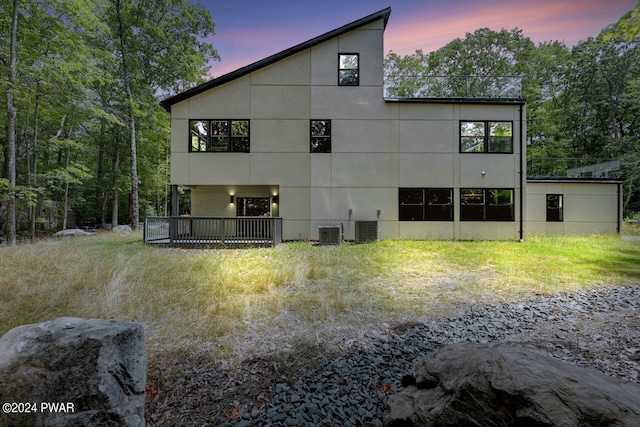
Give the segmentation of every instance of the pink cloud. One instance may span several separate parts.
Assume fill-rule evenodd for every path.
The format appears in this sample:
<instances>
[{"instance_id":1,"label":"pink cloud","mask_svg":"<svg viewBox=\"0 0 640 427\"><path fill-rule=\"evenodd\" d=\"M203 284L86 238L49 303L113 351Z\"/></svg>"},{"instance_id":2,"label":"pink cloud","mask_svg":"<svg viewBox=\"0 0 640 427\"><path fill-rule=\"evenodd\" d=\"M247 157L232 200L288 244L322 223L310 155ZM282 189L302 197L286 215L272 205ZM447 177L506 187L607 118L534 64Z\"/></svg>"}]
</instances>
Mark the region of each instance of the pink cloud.
<instances>
[{"instance_id":1,"label":"pink cloud","mask_svg":"<svg viewBox=\"0 0 640 427\"><path fill-rule=\"evenodd\" d=\"M445 2L430 0L397 1L389 0L393 10L385 34L385 51L393 50L400 55L412 54L416 49L422 49L426 52L436 50L457 38L464 38L466 33L485 27L498 31L503 28L510 30L517 27L535 43L552 40L562 41L570 47L589 37L595 37L605 27L616 22L622 15L635 6L636 0L451 0ZM218 51L222 61L212 63L211 75L218 77L321 34L346 23L343 16L305 18L298 20L291 16L285 22L263 17L271 9L264 9L260 16L248 14L235 24L221 18L216 34L209 40ZM229 3L221 2L221 6L227 7Z\"/></svg>"},{"instance_id":2,"label":"pink cloud","mask_svg":"<svg viewBox=\"0 0 640 427\"><path fill-rule=\"evenodd\" d=\"M391 49L400 54L411 54L417 49L422 49L426 52L435 50L457 38L463 38L467 32L472 32L479 28L487 27L497 31L503 28L510 30L516 27L522 30L524 35L530 38L536 43L552 40L564 41L567 45L571 46L591 36L595 37L605 27L616 22L623 14L634 6L634 0L608 0L586 1L582 0L560 1L555 0L521 1L512 1L498 2L470 2L445 9L417 11L412 17L401 22L390 22L385 35L385 50Z\"/></svg>"},{"instance_id":3,"label":"pink cloud","mask_svg":"<svg viewBox=\"0 0 640 427\"><path fill-rule=\"evenodd\" d=\"M232 59L228 57L224 62L216 62L210 63L211 68L209 72L209 78L216 78L228 73L232 72L236 70L259 60L263 58L258 57L253 60L250 58L243 56L244 57L236 58Z\"/></svg>"},{"instance_id":4,"label":"pink cloud","mask_svg":"<svg viewBox=\"0 0 640 427\"><path fill-rule=\"evenodd\" d=\"M221 61L212 64L210 76L218 77L255 62L314 37L316 34L309 35L299 32L293 38L290 30L285 29L245 28L239 28L228 29L217 34L209 41L218 51Z\"/></svg>"}]
</instances>

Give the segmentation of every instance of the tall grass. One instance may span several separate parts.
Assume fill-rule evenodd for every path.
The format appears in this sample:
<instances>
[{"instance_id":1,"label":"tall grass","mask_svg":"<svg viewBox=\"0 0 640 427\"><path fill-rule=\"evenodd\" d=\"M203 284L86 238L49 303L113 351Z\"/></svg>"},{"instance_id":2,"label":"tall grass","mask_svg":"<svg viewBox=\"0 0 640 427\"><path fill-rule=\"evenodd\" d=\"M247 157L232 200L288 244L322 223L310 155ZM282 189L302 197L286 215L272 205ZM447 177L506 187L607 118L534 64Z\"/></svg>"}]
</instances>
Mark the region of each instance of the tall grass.
<instances>
[{"instance_id":1,"label":"tall grass","mask_svg":"<svg viewBox=\"0 0 640 427\"><path fill-rule=\"evenodd\" d=\"M360 325L383 320L405 320L434 315L445 315L473 303L488 303L612 284L621 285L640 282L640 242L623 240L615 236L530 236L525 243L509 242L384 241L364 245L314 246L303 242L289 243L272 248L254 249L188 250L143 246L140 234L122 235L103 233L98 235L0 248L0 335L18 325L43 321L62 316L95 317L141 322L146 325L148 342L173 346L196 345L209 342L232 342L234 337L251 330L276 326L287 329L293 321L321 330L327 324Z\"/></svg>"}]
</instances>

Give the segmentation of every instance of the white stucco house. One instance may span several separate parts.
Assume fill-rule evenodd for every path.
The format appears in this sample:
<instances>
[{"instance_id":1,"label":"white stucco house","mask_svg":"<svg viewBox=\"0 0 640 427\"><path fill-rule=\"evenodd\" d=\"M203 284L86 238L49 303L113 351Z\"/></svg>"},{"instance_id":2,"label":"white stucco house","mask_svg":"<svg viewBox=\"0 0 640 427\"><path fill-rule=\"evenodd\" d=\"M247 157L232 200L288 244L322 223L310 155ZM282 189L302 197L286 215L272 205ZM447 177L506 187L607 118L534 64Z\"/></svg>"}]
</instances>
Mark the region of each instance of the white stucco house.
<instances>
[{"instance_id":1,"label":"white stucco house","mask_svg":"<svg viewBox=\"0 0 640 427\"><path fill-rule=\"evenodd\" d=\"M526 101L517 93L482 96L441 96L413 98L392 97L386 94L383 71L384 33L392 10L387 8L162 101L162 106L171 113L171 182L175 197L177 186L191 189L190 225L180 225L187 235L199 227L201 236L217 235L211 229L223 227L227 235L252 235L240 218L278 218L259 234L279 233L277 240L321 240L332 237L336 226L345 240L365 240L369 238L448 239L523 239L527 233L617 233L621 221L619 179L526 177ZM226 226L211 222L211 218L227 219ZM193 226L193 219L210 220Z\"/></svg>"}]
</instances>

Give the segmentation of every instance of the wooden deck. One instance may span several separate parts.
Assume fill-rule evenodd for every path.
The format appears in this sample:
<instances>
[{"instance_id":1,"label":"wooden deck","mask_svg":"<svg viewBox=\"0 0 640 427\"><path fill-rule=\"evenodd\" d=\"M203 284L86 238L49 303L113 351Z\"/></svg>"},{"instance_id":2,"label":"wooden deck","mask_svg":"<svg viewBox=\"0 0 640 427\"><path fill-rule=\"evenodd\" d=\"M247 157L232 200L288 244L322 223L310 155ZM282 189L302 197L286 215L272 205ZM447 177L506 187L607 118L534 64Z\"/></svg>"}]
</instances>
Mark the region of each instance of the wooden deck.
<instances>
[{"instance_id":1,"label":"wooden deck","mask_svg":"<svg viewBox=\"0 0 640 427\"><path fill-rule=\"evenodd\" d=\"M282 242L282 218L276 217L197 217L183 216L179 217L146 217L144 223L144 243L175 247L236 247L259 246L272 246Z\"/></svg>"}]
</instances>

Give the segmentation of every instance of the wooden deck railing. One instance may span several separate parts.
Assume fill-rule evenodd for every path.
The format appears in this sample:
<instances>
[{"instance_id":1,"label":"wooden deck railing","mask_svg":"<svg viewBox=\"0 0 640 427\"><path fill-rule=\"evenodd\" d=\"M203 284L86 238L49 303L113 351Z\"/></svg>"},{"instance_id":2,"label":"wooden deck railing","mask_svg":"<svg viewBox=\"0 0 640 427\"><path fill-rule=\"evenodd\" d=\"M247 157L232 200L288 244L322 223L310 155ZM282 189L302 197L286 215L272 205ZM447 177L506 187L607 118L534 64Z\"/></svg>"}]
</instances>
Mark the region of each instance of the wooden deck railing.
<instances>
[{"instance_id":1,"label":"wooden deck railing","mask_svg":"<svg viewBox=\"0 0 640 427\"><path fill-rule=\"evenodd\" d=\"M162 244L172 246L265 246L274 245L282 242L282 218L276 217L203 217L181 216L179 217L146 217L144 223L144 242L151 244Z\"/></svg>"}]
</instances>

